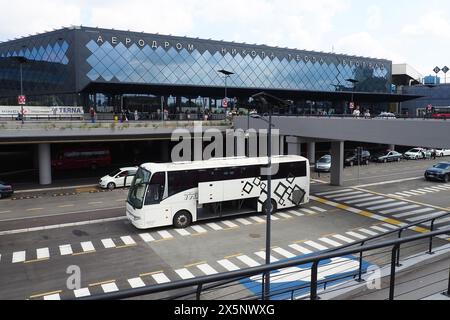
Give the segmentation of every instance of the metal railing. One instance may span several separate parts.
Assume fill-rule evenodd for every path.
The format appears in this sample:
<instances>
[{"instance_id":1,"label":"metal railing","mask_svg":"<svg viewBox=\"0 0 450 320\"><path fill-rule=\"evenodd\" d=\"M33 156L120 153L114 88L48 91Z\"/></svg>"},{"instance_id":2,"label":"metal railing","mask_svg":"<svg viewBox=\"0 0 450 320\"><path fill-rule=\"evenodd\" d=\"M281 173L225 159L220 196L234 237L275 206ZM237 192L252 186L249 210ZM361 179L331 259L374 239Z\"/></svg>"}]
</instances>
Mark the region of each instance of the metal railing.
<instances>
[{"instance_id":1,"label":"metal railing","mask_svg":"<svg viewBox=\"0 0 450 320\"><path fill-rule=\"evenodd\" d=\"M318 286L324 282L318 280L318 273L320 262L334 258L358 254L379 249L387 248L391 248L390 270L389 300L393 300L395 292L395 282L397 263L401 245L425 239L432 239L438 236L450 233L450 227L445 229L424 234L416 235L405 238L395 239L369 245L364 245L358 248L340 248L334 251L324 252L317 255L298 258L252 268L180 281L154 286L150 286L83 298L79 300L99 300L122 299L130 298L171 291L175 290L197 288L188 293L183 293L183 297L193 293L198 301L201 299L202 292L230 283L254 276L260 275L277 270L306 265L312 263L309 289L309 298L312 300L318 300ZM299 288L288 290L293 295Z\"/></svg>"},{"instance_id":2,"label":"metal railing","mask_svg":"<svg viewBox=\"0 0 450 320\"><path fill-rule=\"evenodd\" d=\"M365 116L364 114L357 116L350 114L318 114L302 113L298 114L290 113L285 114L274 114L273 117L301 117L322 118L326 118L333 119L331 118L350 119L355 119L378 120L427 120L446 121L450 120L450 117L435 117L425 116L395 115L395 117L382 116L376 115Z\"/></svg>"}]
</instances>

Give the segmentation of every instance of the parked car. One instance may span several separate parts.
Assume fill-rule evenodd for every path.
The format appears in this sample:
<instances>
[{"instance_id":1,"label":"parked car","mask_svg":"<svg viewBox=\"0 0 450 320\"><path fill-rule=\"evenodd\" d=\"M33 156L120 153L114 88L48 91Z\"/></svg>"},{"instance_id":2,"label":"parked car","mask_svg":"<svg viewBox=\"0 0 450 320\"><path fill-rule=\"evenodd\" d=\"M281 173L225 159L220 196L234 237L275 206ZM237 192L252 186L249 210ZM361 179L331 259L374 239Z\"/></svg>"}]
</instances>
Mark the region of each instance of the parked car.
<instances>
[{"instance_id":1,"label":"parked car","mask_svg":"<svg viewBox=\"0 0 450 320\"><path fill-rule=\"evenodd\" d=\"M405 159L410 160L415 160L427 158L431 158L431 151L423 148L415 148L408 151L403 155Z\"/></svg>"},{"instance_id":2,"label":"parked car","mask_svg":"<svg viewBox=\"0 0 450 320\"><path fill-rule=\"evenodd\" d=\"M439 148L434 150L436 150L436 154L439 158L440 157L450 156L450 149Z\"/></svg>"},{"instance_id":3,"label":"parked car","mask_svg":"<svg viewBox=\"0 0 450 320\"><path fill-rule=\"evenodd\" d=\"M345 165L349 166L353 166L358 164L358 155L356 149L354 152L348 155L347 156L345 159ZM366 150L362 150L361 155L360 164L364 164L368 166L371 155L370 152Z\"/></svg>"},{"instance_id":4,"label":"parked car","mask_svg":"<svg viewBox=\"0 0 450 320\"><path fill-rule=\"evenodd\" d=\"M376 117L376 119L396 119L396 115L392 113L386 112L382 112L381 114Z\"/></svg>"},{"instance_id":5,"label":"parked car","mask_svg":"<svg viewBox=\"0 0 450 320\"><path fill-rule=\"evenodd\" d=\"M438 180L447 183L450 181L450 162L442 162L440 163L435 165L431 168L427 169L425 173L425 178L427 181L432 180Z\"/></svg>"},{"instance_id":6,"label":"parked car","mask_svg":"<svg viewBox=\"0 0 450 320\"><path fill-rule=\"evenodd\" d=\"M115 171L110 174L105 176L100 179L99 184L100 188L105 189L113 190L116 188L121 188L130 186L139 167L128 167L126 168L121 168Z\"/></svg>"},{"instance_id":7,"label":"parked car","mask_svg":"<svg viewBox=\"0 0 450 320\"><path fill-rule=\"evenodd\" d=\"M330 172L331 170L331 155L325 155L316 162L315 169L316 172Z\"/></svg>"},{"instance_id":8,"label":"parked car","mask_svg":"<svg viewBox=\"0 0 450 320\"><path fill-rule=\"evenodd\" d=\"M395 151L388 151L384 152L378 153L371 157L372 161L377 162L387 163L388 162L400 162L402 158L402 154Z\"/></svg>"},{"instance_id":9,"label":"parked car","mask_svg":"<svg viewBox=\"0 0 450 320\"><path fill-rule=\"evenodd\" d=\"M13 189L13 187L9 184L4 183L6 182L0 181L0 182L0 199L12 196L14 192Z\"/></svg>"}]
</instances>

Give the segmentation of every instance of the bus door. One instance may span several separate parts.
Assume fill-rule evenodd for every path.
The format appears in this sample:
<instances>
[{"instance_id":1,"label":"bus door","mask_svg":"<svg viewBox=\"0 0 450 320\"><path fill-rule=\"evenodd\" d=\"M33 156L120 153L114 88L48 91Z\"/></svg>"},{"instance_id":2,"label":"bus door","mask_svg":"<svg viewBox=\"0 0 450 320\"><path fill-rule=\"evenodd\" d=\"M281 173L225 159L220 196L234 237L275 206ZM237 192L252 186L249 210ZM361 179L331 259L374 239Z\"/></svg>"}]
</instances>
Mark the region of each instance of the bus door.
<instances>
[{"instance_id":1,"label":"bus door","mask_svg":"<svg viewBox=\"0 0 450 320\"><path fill-rule=\"evenodd\" d=\"M161 204L165 198L165 172L160 172L154 174L151 179L151 181L147 188L144 205L146 208L146 213L145 217L146 223L156 227L158 226L171 225L173 221L172 220L172 211L170 206Z\"/></svg>"}]
</instances>

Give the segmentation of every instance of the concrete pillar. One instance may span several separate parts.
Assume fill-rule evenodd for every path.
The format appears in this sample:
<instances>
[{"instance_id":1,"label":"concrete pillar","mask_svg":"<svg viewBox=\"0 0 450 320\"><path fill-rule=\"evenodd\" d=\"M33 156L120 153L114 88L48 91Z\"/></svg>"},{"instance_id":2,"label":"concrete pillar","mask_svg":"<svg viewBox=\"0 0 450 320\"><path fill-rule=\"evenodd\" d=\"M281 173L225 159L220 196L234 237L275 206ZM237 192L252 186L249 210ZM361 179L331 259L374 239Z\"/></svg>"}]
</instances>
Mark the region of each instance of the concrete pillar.
<instances>
[{"instance_id":1,"label":"concrete pillar","mask_svg":"<svg viewBox=\"0 0 450 320\"><path fill-rule=\"evenodd\" d=\"M301 141L299 137L288 136L287 138L286 136L286 140L288 144L288 155L301 155Z\"/></svg>"},{"instance_id":2,"label":"concrete pillar","mask_svg":"<svg viewBox=\"0 0 450 320\"><path fill-rule=\"evenodd\" d=\"M38 148L39 170L39 183L42 185L49 185L52 183L51 160L51 148L50 144L46 143L42 144L39 144Z\"/></svg>"},{"instance_id":3,"label":"concrete pillar","mask_svg":"<svg viewBox=\"0 0 450 320\"><path fill-rule=\"evenodd\" d=\"M284 145L285 139L285 137L284 136L280 136L280 142L279 147L280 155L285 155Z\"/></svg>"},{"instance_id":4,"label":"concrete pillar","mask_svg":"<svg viewBox=\"0 0 450 320\"><path fill-rule=\"evenodd\" d=\"M331 156L332 160L331 169L331 186L343 186L344 160L344 141L339 141L337 142L331 142Z\"/></svg>"},{"instance_id":5,"label":"concrete pillar","mask_svg":"<svg viewBox=\"0 0 450 320\"><path fill-rule=\"evenodd\" d=\"M309 142L308 145L308 158L311 164L314 164L316 160L315 158L316 148L316 143L314 142Z\"/></svg>"}]
</instances>

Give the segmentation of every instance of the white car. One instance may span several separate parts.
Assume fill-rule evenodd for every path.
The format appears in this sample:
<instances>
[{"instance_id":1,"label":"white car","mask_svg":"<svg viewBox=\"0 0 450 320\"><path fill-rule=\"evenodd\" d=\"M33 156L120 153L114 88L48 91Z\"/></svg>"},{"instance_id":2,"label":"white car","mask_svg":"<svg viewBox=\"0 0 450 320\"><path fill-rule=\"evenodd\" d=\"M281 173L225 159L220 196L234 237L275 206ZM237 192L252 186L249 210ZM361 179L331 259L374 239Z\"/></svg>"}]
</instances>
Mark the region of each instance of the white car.
<instances>
[{"instance_id":1,"label":"white car","mask_svg":"<svg viewBox=\"0 0 450 320\"><path fill-rule=\"evenodd\" d=\"M450 156L450 149L447 149L440 148L436 149L436 155L439 157L443 157Z\"/></svg>"},{"instance_id":2,"label":"white car","mask_svg":"<svg viewBox=\"0 0 450 320\"><path fill-rule=\"evenodd\" d=\"M100 188L105 189L113 190L116 188L121 188L130 186L139 167L127 167L125 168L121 168L115 171L108 175L101 178L99 182Z\"/></svg>"},{"instance_id":3,"label":"white car","mask_svg":"<svg viewBox=\"0 0 450 320\"><path fill-rule=\"evenodd\" d=\"M415 148L410 150L404 154L404 158L410 160L416 160L420 159L429 158L431 157L431 153L430 151L423 148Z\"/></svg>"},{"instance_id":4,"label":"white car","mask_svg":"<svg viewBox=\"0 0 450 320\"><path fill-rule=\"evenodd\" d=\"M396 119L396 115L392 113L387 112L383 112L378 116L377 115L376 119Z\"/></svg>"}]
</instances>

